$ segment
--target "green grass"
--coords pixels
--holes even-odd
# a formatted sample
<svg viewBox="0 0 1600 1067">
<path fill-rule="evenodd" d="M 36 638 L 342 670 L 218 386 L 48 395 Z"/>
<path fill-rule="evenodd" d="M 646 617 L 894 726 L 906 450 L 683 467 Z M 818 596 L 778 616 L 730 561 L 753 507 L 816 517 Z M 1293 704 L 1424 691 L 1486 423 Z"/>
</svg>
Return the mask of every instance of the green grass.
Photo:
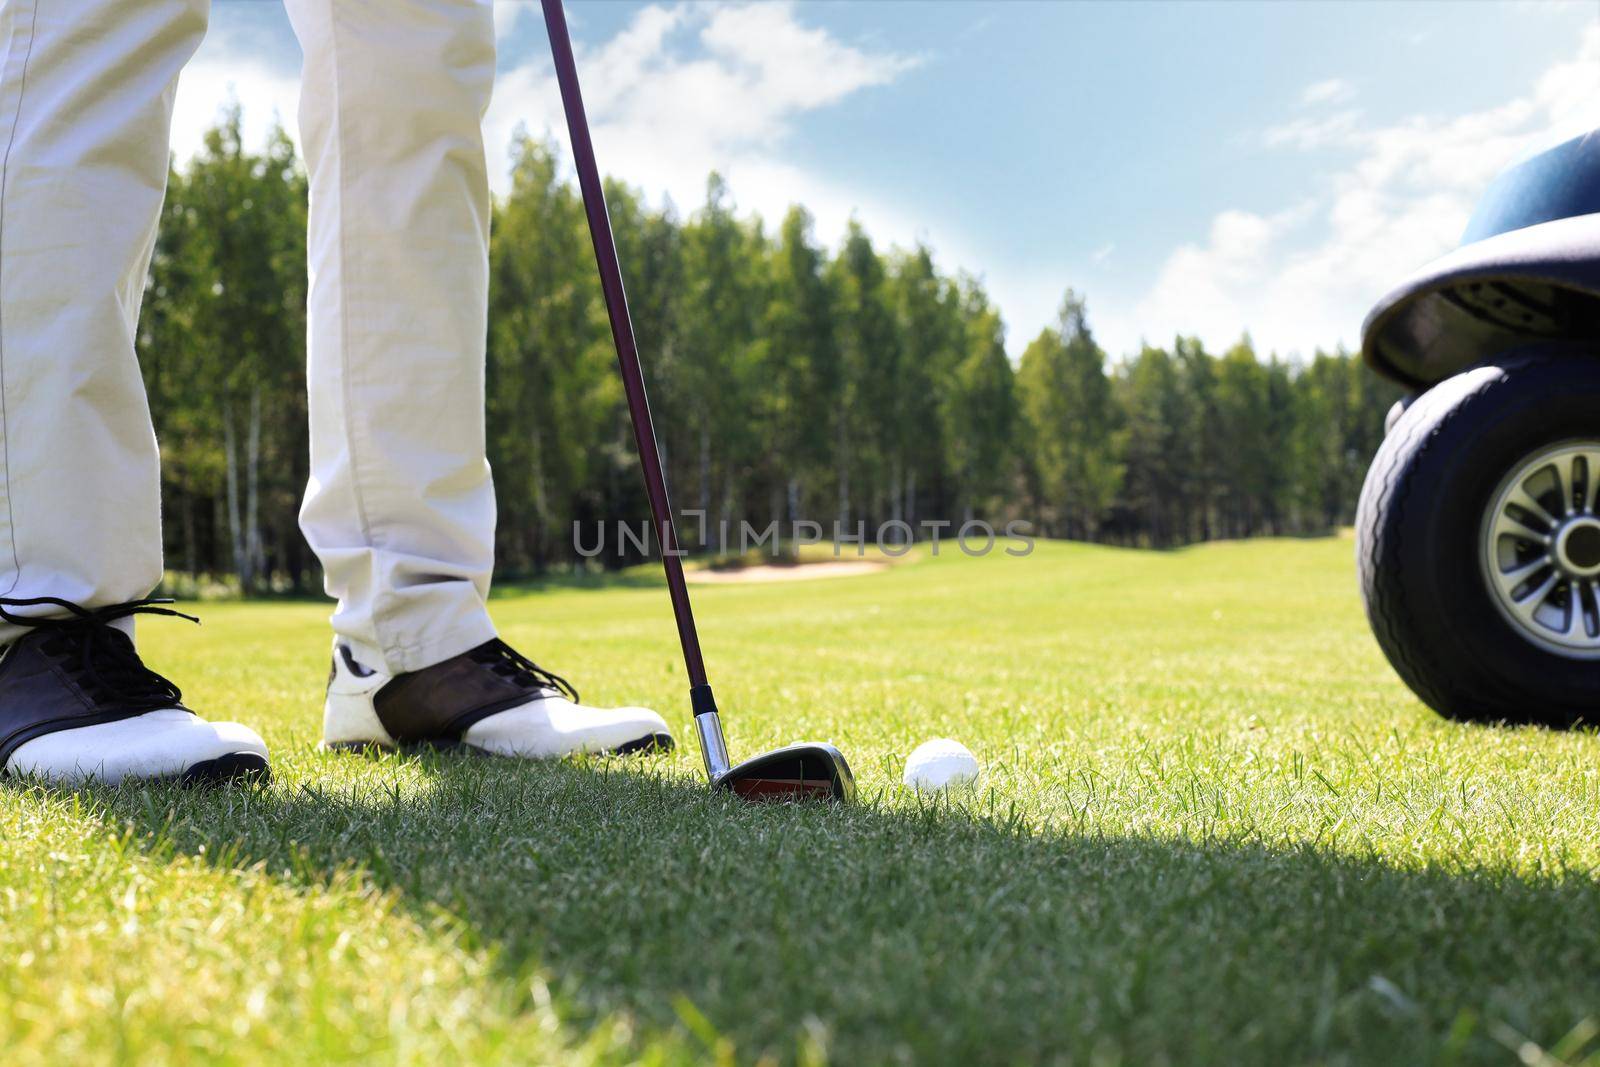
<svg viewBox="0 0 1600 1067">
<path fill-rule="evenodd" d="M 1579 1063 L 1600 1020 L 1600 756 L 1593 735 L 1454 726 L 1433 718 L 1392 677 L 1364 628 L 1347 540 L 1225 543 L 1164 555 L 1044 543 L 1029 559 L 926 557 L 871 577 L 695 590 L 708 653 L 736 756 L 803 737 L 835 739 L 853 760 L 866 801 L 853 809 L 744 807 L 702 791 L 692 743 L 668 759 L 529 766 L 463 757 L 365 757 L 314 752 L 328 636 L 317 604 L 206 605 L 203 628 L 158 620 L 141 623 L 142 647 L 204 710 L 257 724 L 274 749 L 278 779 L 266 790 L 0 788 L 0 1043 L 8 1062 L 672 1062 L 707 1058 L 850 1063 Z M 505 636 L 603 701 L 653 701 L 689 741 L 680 665 L 663 593 L 635 577 L 608 588 L 551 588 L 494 602 Z M 898 787 L 899 762 L 916 742 L 940 734 L 963 739 L 987 765 L 985 789 L 956 803 L 921 801 Z"/>
</svg>

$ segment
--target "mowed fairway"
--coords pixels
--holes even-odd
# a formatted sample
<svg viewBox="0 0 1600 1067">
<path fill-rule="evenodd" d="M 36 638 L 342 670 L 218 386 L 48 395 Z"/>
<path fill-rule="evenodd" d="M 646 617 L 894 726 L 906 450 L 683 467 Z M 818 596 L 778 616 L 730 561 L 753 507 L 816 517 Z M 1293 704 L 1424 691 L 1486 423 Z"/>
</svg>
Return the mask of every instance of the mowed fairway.
<svg viewBox="0 0 1600 1067">
<path fill-rule="evenodd" d="M 1029 559 L 925 557 L 871 577 L 695 589 L 707 653 L 736 757 L 799 738 L 834 739 L 852 760 L 866 801 L 854 809 L 742 806 L 702 790 L 666 598 L 652 577 L 508 593 L 493 605 L 506 637 L 601 702 L 654 702 L 684 742 L 672 758 L 535 766 L 461 757 L 369 757 L 314 752 L 327 651 L 323 604 L 203 605 L 204 626 L 141 620 L 147 658 L 179 680 L 196 707 L 258 725 L 274 749 L 278 778 L 266 790 L 0 788 L 0 1042 L 8 1063 L 451 1062 L 758 1060 L 847 1063 L 1428 1063 L 1583 1062 L 1600 1021 L 1600 742 L 1593 735 L 1463 727 L 1436 720 L 1392 676 L 1364 627 L 1348 540 L 1227 543 L 1164 554 L 1043 543 Z M 918 740 L 959 737 L 986 763 L 985 789 L 958 804 L 921 802 L 898 787 L 901 759 Z"/>
</svg>

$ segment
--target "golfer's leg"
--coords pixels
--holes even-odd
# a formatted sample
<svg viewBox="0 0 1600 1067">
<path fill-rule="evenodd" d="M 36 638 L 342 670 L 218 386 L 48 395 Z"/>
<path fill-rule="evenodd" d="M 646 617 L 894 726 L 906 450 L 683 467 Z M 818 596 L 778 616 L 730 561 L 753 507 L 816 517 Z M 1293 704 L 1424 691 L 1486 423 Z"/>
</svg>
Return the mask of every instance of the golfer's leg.
<svg viewBox="0 0 1600 1067">
<path fill-rule="evenodd" d="M 491 8 L 479 0 L 288 0 L 288 9 L 305 55 L 300 125 L 310 176 L 309 368 L 312 473 L 301 515 L 302 529 L 324 565 L 328 592 L 338 600 L 333 627 L 361 661 L 392 674 L 428 667 L 494 637 L 485 604 L 493 561 L 494 500 L 484 441 L 484 385 L 489 197 L 480 123 L 490 97 L 495 57 Z"/>
<path fill-rule="evenodd" d="M 168 173 L 168 138 L 176 78 L 205 31 L 206 0 L 5 0 L 0 10 L 0 430 L 0 598 L 57 597 L 90 607 L 125 601 L 148 594 L 162 577 L 158 456 L 134 348 L 135 326 Z M 16 639 L 18 629 L 0 625 L 0 641 Z"/>
<path fill-rule="evenodd" d="M 74 621 L 0 631 L 9 644 L 0 685 L 0 771 L 63 782 L 161 777 L 222 778 L 265 771 L 268 751 L 259 736 L 239 724 L 206 722 L 179 705 L 175 687 L 142 665 L 132 642 L 115 628 L 130 621 L 85 613 L 149 594 L 161 577 L 158 458 L 134 348 L 136 322 L 168 172 L 168 136 L 177 75 L 205 32 L 206 0 L 4 0 L 0 8 L 0 446 L 0 598 L 52 597 L 76 605 Z M 3 606 L 18 618 L 67 612 L 11 603 Z"/>
</svg>

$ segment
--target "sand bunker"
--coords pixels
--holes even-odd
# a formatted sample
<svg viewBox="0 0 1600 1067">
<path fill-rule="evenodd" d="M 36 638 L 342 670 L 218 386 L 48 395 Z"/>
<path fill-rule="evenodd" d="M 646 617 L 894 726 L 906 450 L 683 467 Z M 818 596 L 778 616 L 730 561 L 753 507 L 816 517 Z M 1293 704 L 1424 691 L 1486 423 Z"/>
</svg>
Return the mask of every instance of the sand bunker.
<svg viewBox="0 0 1600 1067">
<path fill-rule="evenodd" d="M 795 581 L 856 576 L 874 573 L 887 569 L 888 564 L 871 560 L 838 560 L 792 565 L 758 565 L 726 570 L 698 569 L 686 572 L 688 582 L 703 584 L 730 584 Z"/>
</svg>

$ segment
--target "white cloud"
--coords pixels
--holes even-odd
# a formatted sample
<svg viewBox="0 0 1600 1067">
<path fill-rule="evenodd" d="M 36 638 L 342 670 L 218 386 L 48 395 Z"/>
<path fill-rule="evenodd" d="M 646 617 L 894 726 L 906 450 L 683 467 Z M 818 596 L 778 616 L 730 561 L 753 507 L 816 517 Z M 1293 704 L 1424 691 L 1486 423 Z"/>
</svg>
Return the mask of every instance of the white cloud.
<svg viewBox="0 0 1600 1067">
<path fill-rule="evenodd" d="M 580 49 L 577 58 L 601 171 L 641 188 L 657 202 L 667 196 L 684 212 L 703 202 L 706 179 L 713 169 L 724 175 L 739 211 L 758 214 L 774 226 L 791 204 L 803 204 L 815 218 L 818 237 L 831 243 L 841 237 L 850 219 L 857 218 L 878 243 L 909 246 L 922 239 L 938 249 L 941 263 L 975 269 L 983 262 L 963 232 L 930 232 L 927 219 L 899 197 L 879 197 L 793 162 L 784 149 L 798 119 L 836 105 L 860 92 L 890 84 L 920 63 L 918 57 L 858 48 L 801 22 L 796 4 L 783 2 L 724 5 L 652 5 L 638 12 L 623 30 L 601 46 Z M 542 52 L 499 76 L 485 127 L 492 181 L 504 192 L 510 163 L 508 148 L 518 125 L 537 135 L 549 129 L 565 147 L 566 128 L 552 68 Z M 1035 305 L 1027 271 L 1013 271 L 1019 288 L 1008 291 L 992 272 L 987 278 L 1010 318 L 1015 304 Z"/>
<path fill-rule="evenodd" d="M 925 237 L 956 265 L 978 265 L 957 235 L 929 234 L 923 220 L 895 199 L 877 199 L 786 159 L 784 145 L 800 117 L 839 104 L 858 92 L 890 84 L 921 62 L 917 57 L 859 48 L 802 22 L 794 2 L 654 5 L 639 10 L 622 30 L 601 45 L 577 49 L 585 101 L 602 170 L 690 211 L 702 201 L 708 173 L 717 169 L 728 181 L 738 207 L 775 223 L 792 203 L 802 203 L 815 215 L 819 237 L 835 241 L 855 216 L 879 242 L 909 245 Z M 294 137 L 298 72 L 262 63 L 249 41 L 213 33 L 181 78 L 173 146 L 181 163 L 193 155 L 222 103 L 233 97 L 243 104 L 247 142 L 259 144 L 277 114 Z M 545 48 L 533 47 L 524 62 L 500 70 L 484 126 L 492 186 L 502 194 L 509 188 L 509 146 L 519 125 L 538 136 L 549 130 L 565 146 L 566 128 L 555 78 Z M 495 3 L 496 37 L 503 41 L 538 14 L 532 0 Z"/>
<path fill-rule="evenodd" d="M 235 100 L 241 105 L 245 144 L 261 146 L 274 123 L 279 123 L 298 141 L 296 116 L 300 94 L 298 71 L 283 69 L 262 60 L 248 42 L 228 34 L 212 32 L 181 74 L 175 100 L 172 134 L 172 150 L 181 164 L 194 156 L 202 146 L 204 133 L 215 124 L 224 106 Z"/>
<path fill-rule="evenodd" d="M 1347 141 L 1357 130 L 1363 115 L 1359 110 L 1346 110 L 1316 117 L 1302 116 L 1285 123 L 1270 127 L 1262 133 L 1262 142 L 1269 147 L 1289 146 L 1305 150 L 1315 149 Z"/>
<path fill-rule="evenodd" d="M 1264 347 L 1303 350 L 1341 340 L 1352 344 L 1365 308 L 1406 270 L 1451 247 L 1486 180 L 1504 163 L 1532 146 L 1600 124 L 1600 29 L 1590 26 L 1573 61 L 1553 67 L 1529 92 L 1501 107 L 1451 118 L 1421 117 L 1381 127 L 1348 106 L 1349 85 L 1335 78 L 1306 87 L 1299 105 L 1318 109 L 1260 133 L 1260 142 L 1280 150 L 1314 149 L 1345 162 L 1305 184 L 1314 194 L 1288 205 L 1239 204 L 1215 217 L 1203 233 L 1172 251 L 1149 288 L 1120 299 L 1115 292 L 1091 291 L 1091 319 L 1114 352 L 1132 350 L 1140 336 L 1163 341 L 1181 329 L 1223 346 L 1247 327 Z M 1058 259 L 1018 257 L 955 218 L 932 218 L 901 190 L 874 194 L 794 161 L 789 137 L 801 119 L 901 79 L 919 58 L 851 44 L 803 21 L 804 8 L 780 2 L 743 5 L 658 4 L 642 9 L 613 37 L 578 54 L 602 169 L 688 211 L 700 203 L 709 170 L 727 176 L 738 207 L 775 223 L 790 203 L 804 203 L 817 218 L 819 236 L 834 241 L 855 216 L 881 244 L 930 243 L 945 266 L 980 269 L 1019 346 L 1051 318 L 1074 271 L 1103 273 L 1116 249 L 1108 244 L 1065 266 Z M 191 155 L 230 94 L 244 103 L 247 139 L 258 144 L 276 116 L 293 132 L 299 89 L 292 60 L 270 64 L 254 41 L 213 33 L 181 80 L 173 144 L 181 161 Z M 566 140 L 558 93 L 545 51 L 535 40 L 524 61 L 501 72 L 485 127 L 493 183 L 502 193 L 508 184 L 508 144 L 517 125 Z M 496 3 L 497 37 L 522 36 L 539 9 L 530 2 Z"/>
<path fill-rule="evenodd" d="M 504 40 L 512 35 L 520 23 L 534 14 L 536 10 L 532 0 L 494 0 L 493 11 L 496 40 Z"/>
<path fill-rule="evenodd" d="M 1154 340 L 1165 340 L 1177 332 L 1197 333 L 1210 345 L 1225 346 L 1248 328 L 1260 348 L 1304 352 L 1341 341 L 1354 347 L 1365 310 L 1407 272 L 1455 245 L 1478 196 L 1497 171 L 1524 155 L 1600 126 L 1600 22 L 1584 31 L 1574 57 L 1549 69 L 1526 94 L 1498 107 L 1448 118 L 1416 117 L 1388 126 L 1365 125 L 1351 112 L 1314 125 L 1289 125 L 1267 135 L 1270 143 L 1297 148 L 1335 149 L 1346 153 L 1348 161 L 1333 172 L 1325 188 L 1306 201 L 1273 213 L 1234 209 L 1217 215 L 1205 240 L 1183 245 L 1170 254 L 1150 289 L 1119 322 Z"/>
<path fill-rule="evenodd" d="M 840 195 L 842 191 L 783 162 L 781 147 L 800 115 L 835 105 L 858 91 L 888 84 L 916 64 L 912 57 L 860 50 L 799 21 L 792 2 L 713 7 L 651 6 L 640 11 L 623 31 L 599 48 L 583 49 L 578 56 L 586 104 L 602 169 L 658 195 L 667 194 L 680 204 L 698 204 L 709 171 L 722 170 L 745 207 L 772 214 L 798 198 L 814 208 L 810 193 Z M 501 75 L 486 123 L 493 179 L 502 188 L 509 163 L 505 150 L 518 124 L 537 134 L 546 129 L 566 133 L 553 73 L 544 55 Z"/>
<path fill-rule="evenodd" d="M 603 170 L 683 203 L 697 203 L 709 171 L 741 172 L 780 186 L 826 185 L 783 165 L 780 149 L 800 115 L 835 105 L 858 91 L 888 84 L 919 62 L 913 57 L 861 50 L 800 22 L 793 2 L 738 5 L 652 5 L 638 12 L 625 29 L 598 48 L 578 49 L 587 106 Z M 175 108 L 173 146 L 180 162 L 192 157 L 225 103 L 236 98 L 243 106 L 247 141 L 259 143 L 274 120 L 281 120 L 293 136 L 299 96 L 298 71 L 264 61 L 249 40 L 213 32 L 182 76 Z M 553 72 L 544 50 L 535 48 L 524 63 L 500 72 L 485 125 L 492 183 L 504 192 L 509 168 L 507 148 L 519 124 L 538 134 L 549 129 L 565 142 L 565 125 Z M 533 3 L 502 0 L 494 6 L 497 37 L 503 39 L 538 13 Z M 737 193 L 765 202 L 770 196 L 736 184 Z"/>
<path fill-rule="evenodd" d="M 1338 78 L 1332 78 L 1309 84 L 1303 92 L 1300 100 L 1307 106 L 1347 102 L 1355 96 L 1355 89 L 1349 82 Z"/>
</svg>

